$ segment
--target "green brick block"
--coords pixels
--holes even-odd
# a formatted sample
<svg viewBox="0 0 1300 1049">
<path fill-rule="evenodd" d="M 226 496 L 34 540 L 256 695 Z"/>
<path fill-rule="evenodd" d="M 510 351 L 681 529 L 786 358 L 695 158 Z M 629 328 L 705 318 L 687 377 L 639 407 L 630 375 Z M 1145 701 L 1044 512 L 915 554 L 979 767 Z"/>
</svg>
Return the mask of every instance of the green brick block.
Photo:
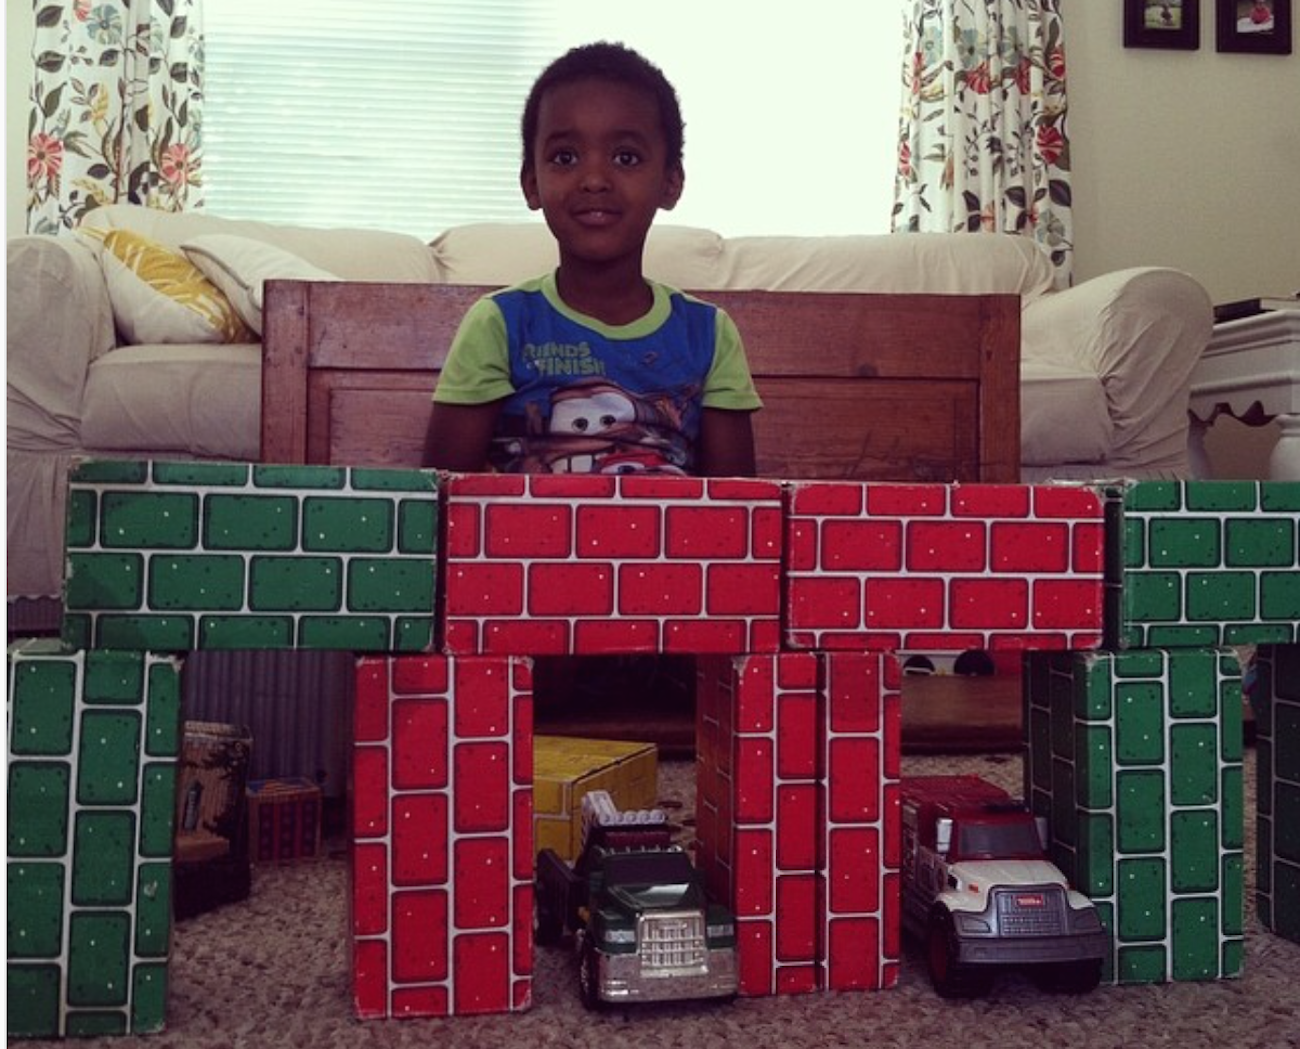
<svg viewBox="0 0 1300 1049">
<path fill-rule="evenodd" d="M 236 611 L 243 607 L 246 589 L 244 560 L 240 555 L 200 554 L 173 556 L 153 556 L 149 564 L 148 601 L 151 608 L 159 612 L 170 613 L 181 611 Z"/>
<path fill-rule="evenodd" d="M 25 818 L 10 819 L 7 827 L 8 853 L 9 857 L 51 857 L 63 855 L 67 849 L 68 819 L 68 802 L 70 795 L 71 765 L 48 762 L 19 762 L 11 759 L 8 772 L 8 802 L 11 812 L 25 814 Z"/>
<path fill-rule="evenodd" d="M 309 497 L 303 500 L 303 546 L 304 550 L 352 553 L 383 553 L 393 548 L 396 508 L 390 500 L 353 498 L 329 498 Z"/>
<path fill-rule="evenodd" d="M 68 576 L 65 587 L 65 604 L 71 612 L 83 609 L 106 610 L 134 610 L 144 605 L 145 561 L 143 555 L 135 553 L 81 553 L 70 551 Z"/>
<path fill-rule="evenodd" d="M 297 548 L 299 501 L 289 496 L 257 496 L 212 494 L 204 500 L 204 547 L 209 550 L 291 551 Z"/>
<path fill-rule="evenodd" d="M 271 648 L 352 646 L 358 651 L 423 651 L 433 644 L 438 522 L 437 475 L 430 471 L 238 464 L 93 463 L 73 475 L 68 537 L 71 569 L 65 596 L 64 640 L 77 646 L 182 652 L 197 648 Z"/>
<path fill-rule="evenodd" d="M 1052 856 L 1070 880 L 1098 906 L 1112 934 L 1113 950 L 1104 978 L 1123 983 L 1231 977 L 1240 973 L 1244 879 L 1240 669 L 1227 649 L 1142 649 L 1107 653 L 1029 653 L 1024 676 L 1026 736 L 1025 790 L 1036 813 L 1049 819 Z"/>
<path fill-rule="evenodd" d="M 74 1035 L 144 1033 L 162 1028 L 171 930 L 171 857 L 181 713 L 179 667 L 174 661 L 139 651 L 75 650 L 53 642 L 24 642 L 9 646 L 7 685 L 11 713 L 8 737 L 7 929 L 8 1031 L 11 1037 L 57 1037 Z"/>
<path fill-rule="evenodd" d="M 127 911 L 107 912 L 81 911 L 72 913 L 70 921 L 67 1003 L 71 1006 L 119 1007 L 125 1009 L 128 1003 L 132 924 Z"/>
<path fill-rule="evenodd" d="M 417 561 L 362 558 L 353 558 L 348 565 L 348 609 L 357 612 L 424 612 L 433 613 L 435 573 L 429 564 Z"/>
<path fill-rule="evenodd" d="M 1183 648 L 1300 642 L 1300 482 L 1191 482 L 1139 482 L 1108 492 L 1112 501 L 1123 505 L 1120 513 L 1107 508 L 1108 545 L 1120 548 L 1107 559 L 1109 594 L 1106 610 L 1105 646 L 1112 649 Z"/>
<path fill-rule="evenodd" d="M 62 1019 L 62 969 L 56 965 L 27 965 L 15 962 L 11 949 L 7 972 L 7 1031 L 10 1036 L 37 1038 L 54 1038 L 63 1034 Z"/>
<path fill-rule="evenodd" d="M 61 953 L 64 912 L 64 866 L 56 863 L 27 863 L 9 862 L 7 873 L 7 937 L 9 957 L 27 959 L 57 959 Z"/>
<path fill-rule="evenodd" d="M 286 649 L 295 647 L 295 618 L 291 615 L 246 615 L 218 616 L 205 615 L 200 620 L 197 647 L 205 649 Z"/>
<path fill-rule="evenodd" d="M 338 557 L 312 556 L 261 556 L 252 558 L 249 576 L 249 609 L 256 613 L 277 612 L 331 612 L 343 608 L 345 581 L 345 561 Z"/>
<path fill-rule="evenodd" d="M 12 706 L 10 730 L 10 749 L 15 756 L 67 755 L 71 753 L 73 742 L 77 667 L 73 662 L 57 660 L 25 661 L 11 668 L 11 688 Z"/>
<path fill-rule="evenodd" d="M 150 493 L 109 491 L 100 499 L 101 507 L 100 542 L 107 549 L 188 549 L 197 545 L 199 530 L 199 497 L 185 493 Z"/>
</svg>

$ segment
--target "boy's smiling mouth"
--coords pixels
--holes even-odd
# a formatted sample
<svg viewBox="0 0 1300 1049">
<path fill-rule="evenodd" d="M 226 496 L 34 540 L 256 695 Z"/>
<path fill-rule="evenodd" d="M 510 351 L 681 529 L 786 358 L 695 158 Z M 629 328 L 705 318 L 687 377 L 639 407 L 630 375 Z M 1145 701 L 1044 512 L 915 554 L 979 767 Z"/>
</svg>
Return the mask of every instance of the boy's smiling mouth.
<svg viewBox="0 0 1300 1049">
<path fill-rule="evenodd" d="M 617 221 L 620 213 L 610 208 L 586 208 L 575 210 L 572 214 L 576 221 L 583 225 L 592 226 L 603 226 L 611 224 Z"/>
</svg>

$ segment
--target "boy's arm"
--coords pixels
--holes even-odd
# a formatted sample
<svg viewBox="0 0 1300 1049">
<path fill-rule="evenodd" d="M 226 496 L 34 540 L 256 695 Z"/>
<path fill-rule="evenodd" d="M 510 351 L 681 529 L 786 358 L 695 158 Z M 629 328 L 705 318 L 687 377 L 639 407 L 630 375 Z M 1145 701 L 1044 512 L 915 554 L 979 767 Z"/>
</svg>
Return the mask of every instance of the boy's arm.
<svg viewBox="0 0 1300 1049">
<path fill-rule="evenodd" d="M 497 417 L 503 402 L 499 400 L 480 404 L 456 404 L 435 402 L 426 435 L 424 458 L 424 466 L 458 472 L 481 472 L 487 469 L 487 454 Z"/>
<path fill-rule="evenodd" d="M 756 473 L 754 443 L 750 411 L 706 408 L 701 415 L 697 468 L 700 475 L 719 477 L 753 477 Z"/>
</svg>

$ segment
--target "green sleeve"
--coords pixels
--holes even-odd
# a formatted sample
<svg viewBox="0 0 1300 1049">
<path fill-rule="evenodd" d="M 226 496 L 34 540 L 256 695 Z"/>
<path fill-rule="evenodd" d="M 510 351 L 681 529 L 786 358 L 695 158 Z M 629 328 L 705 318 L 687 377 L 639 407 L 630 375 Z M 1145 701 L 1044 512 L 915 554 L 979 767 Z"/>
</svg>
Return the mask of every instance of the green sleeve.
<svg viewBox="0 0 1300 1049">
<path fill-rule="evenodd" d="M 718 309 L 714 361 L 706 380 L 702 403 L 704 407 L 732 410 L 755 410 L 763 406 L 754 386 L 739 331 L 734 322 L 726 312 Z"/>
<path fill-rule="evenodd" d="M 457 331 L 434 392 L 434 400 L 441 403 L 471 405 L 492 402 L 511 395 L 514 391 L 510 376 L 506 330 L 503 315 L 490 296 L 479 300 L 467 311 Z"/>
</svg>

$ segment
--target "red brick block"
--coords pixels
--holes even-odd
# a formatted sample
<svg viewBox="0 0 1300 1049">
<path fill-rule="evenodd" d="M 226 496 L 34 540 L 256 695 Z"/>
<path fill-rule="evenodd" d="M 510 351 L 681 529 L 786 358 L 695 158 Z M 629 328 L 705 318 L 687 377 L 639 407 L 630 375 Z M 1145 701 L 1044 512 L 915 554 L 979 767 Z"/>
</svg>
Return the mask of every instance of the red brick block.
<svg viewBox="0 0 1300 1049">
<path fill-rule="evenodd" d="M 815 650 L 898 651 L 963 651 L 971 648 L 1094 648 L 1101 637 L 1103 605 L 1100 599 L 1105 553 L 1102 495 L 1084 486 L 955 485 L 907 485 L 843 482 L 795 483 L 788 497 L 785 648 Z"/>
<path fill-rule="evenodd" d="M 440 635 L 447 654 L 591 654 L 621 652 L 743 653 L 776 651 L 780 643 L 781 580 L 784 539 L 782 490 L 778 482 L 738 479 L 530 475 L 500 483 L 467 475 L 450 477 L 444 486 L 448 527 Z"/>
<path fill-rule="evenodd" d="M 697 692 L 697 858 L 712 893 L 732 907 L 737 919 L 741 995 L 800 993 L 833 987 L 889 986 L 898 961 L 897 913 L 883 897 L 899 862 L 897 808 L 899 685 L 895 661 L 887 655 L 786 653 L 736 659 L 700 659 Z M 873 940 L 836 953 L 832 933 L 843 922 L 872 930 Z"/>
<path fill-rule="evenodd" d="M 363 1018 L 442 1015 L 527 1008 L 531 1001 L 532 949 L 532 716 L 530 667 L 526 660 L 507 657 L 368 657 L 358 662 L 356 720 L 359 728 L 354 745 L 352 931 L 353 995 L 357 1015 Z"/>
<path fill-rule="evenodd" d="M 900 757 L 900 675 L 897 662 L 890 654 L 836 653 L 823 654 L 826 713 L 824 799 L 819 808 L 825 813 L 819 877 L 822 881 L 821 987 L 837 990 L 884 988 L 896 980 L 899 953 L 898 913 L 888 897 L 895 890 L 901 847 L 897 791 Z"/>
</svg>

